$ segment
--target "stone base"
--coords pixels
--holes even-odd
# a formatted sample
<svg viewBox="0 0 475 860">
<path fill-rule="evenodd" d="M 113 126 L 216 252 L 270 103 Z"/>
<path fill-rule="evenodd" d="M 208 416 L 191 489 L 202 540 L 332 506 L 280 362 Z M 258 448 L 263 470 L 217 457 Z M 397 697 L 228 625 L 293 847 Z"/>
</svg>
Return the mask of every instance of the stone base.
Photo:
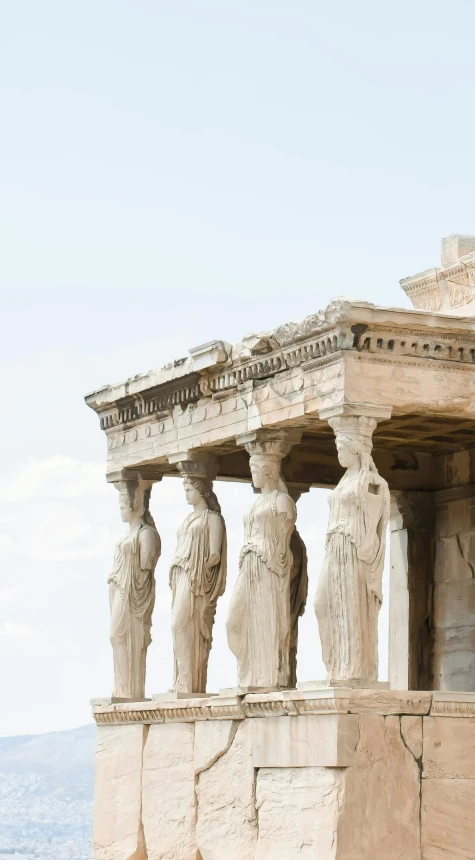
<svg viewBox="0 0 475 860">
<path fill-rule="evenodd" d="M 235 686 L 237 687 L 221 688 L 219 692 L 219 696 L 244 696 L 248 694 L 255 693 L 268 694 L 266 693 L 277 692 L 291 688 L 284 688 L 276 686 L 258 687 L 260 686 Z"/>
<path fill-rule="evenodd" d="M 340 688 L 352 689 L 383 690 L 390 689 L 389 682 L 384 682 L 376 681 L 370 682 L 366 680 L 357 679 L 343 681 L 335 680 L 321 680 L 302 682 L 297 683 L 297 690 L 314 690 Z"/>
<path fill-rule="evenodd" d="M 128 698 L 121 698 L 110 696 L 112 697 L 105 697 L 93 698 L 89 701 L 92 707 L 105 706 L 115 704 L 120 704 L 142 702 L 148 702 L 153 701 L 149 698 L 138 699 Z"/>
<path fill-rule="evenodd" d="M 98 860 L 272 860 L 435 860 L 442 857 L 473 858 L 475 839 L 475 694 L 328 688 L 145 703 L 101 705 L 93 709 L 98 728 L 96 768 L 93 859 Z"/>
<path fill-rule="evenodd" d="M 216 696 L 218 694 L 205 692 L 197 693 L 184 693 L 171 690 L 166 692 L 152 695 L 152 701 L 175 701 L 182 700 L 199 699 Z"/>
</svg>

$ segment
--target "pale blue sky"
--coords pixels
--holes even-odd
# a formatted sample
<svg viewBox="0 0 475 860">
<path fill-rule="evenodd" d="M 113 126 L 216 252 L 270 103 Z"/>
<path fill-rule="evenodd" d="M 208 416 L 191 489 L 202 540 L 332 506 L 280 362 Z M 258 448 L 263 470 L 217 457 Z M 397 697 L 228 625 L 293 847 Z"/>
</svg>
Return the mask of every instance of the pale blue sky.
<svg viewBox="0 0 475 860">
<path fill-rule="evenodd" d="M 116 494 L 102 483 L 106 446 L 96 418 L 82 403 L 85 392 L 186 354 L 189 347 L 216 337 L 235 342 L 246 332 L 306 316 L 342 293 L 385 304 L 409 306 L 397 280 L 438 263 L 440 238 L 453 232 L 475 233 L 474 121 L 475 55 L 473 44 L 475 6 L 471 0 L 401 0 L 397 3 L 302 0 L 232 0 L 166 2 L 84 0 L 80 3 L 15 1 L 3 8 L 0 29 L 0 193 L 3 421 L 0 490 L 0 684 L 16 708 L 0 713 L 0 734 L 64 728 L 89 720 L 88 696 L 108 694 L 111 682 L 106 579 L 116 537 L 121 531 Z M 156 489 L 153 508 L 165 545 L 158 569 L 159 593 L 150 663 L 149 693 L 168 687 L 171 671 L 167 577 L 177 527 L 187 511 L 177 483 L 168 491 L 165 483 Z M 302 501 L 301 527 L 309 542 L 312 592 L 320 565 L 326 513 L 324 494 L 314 491 Z M 230 585 L 235 574 L 244 511 L 250 500 L 248 488 L 217 485 L 230 530 Z M 233 684 L 234 667 L 224 644 L 224 604 L 219 613 L 211 685 Z M 310 606 L 305 619 L 303 671 L 307 679 L 321 670 L 315 619 Z"/>
</svg>

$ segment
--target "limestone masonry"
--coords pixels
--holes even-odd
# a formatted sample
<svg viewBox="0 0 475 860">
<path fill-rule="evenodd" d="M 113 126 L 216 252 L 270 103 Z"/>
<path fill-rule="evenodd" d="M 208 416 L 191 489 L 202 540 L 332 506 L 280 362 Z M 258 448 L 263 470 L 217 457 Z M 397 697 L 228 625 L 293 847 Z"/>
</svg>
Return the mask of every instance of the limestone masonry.
<svg viewBox="0 0 475 860">
<path fill-rule="evenodd" d="M 113 696 L 93 703 L 98 732 L 93 860 L 434 860 L 475 857 L 475 335 L 475 236 L 452 236 L 442 241 L 442 265 L 400 282 L 417 310 L 408 311 L 339 298 L 306 320 L 248 336 L 234 346 L 218 340 L 191 349 L 187 358 L 88 395 L 85 402 L 97 412 L 108 443 L 107 480 L 119 490 L 120 512 L 129 529 L 117 546 L 109 580 L 114 681 Z M 173 690 L 146 700 L 146 661 L 155 596 L 155 566 L 160 563 L 160 537 L 149 511 L 151 488 L 166 475 L 181 475 L 190 512 L 182 524 L 170 573 L 175 674 Z M 308 589 L 306 548 L 296 526 L 298 498 L 315 486 L 332 488 L 325 558 L 316 593 L 311 595 L 328 679 L 296 685 L 299 619 L 306 607 Z M 229 603 L 227 623 L 228 645 L 236 657 L 236 675 L 218 696 L 206 693 L 207 668 L 216 608 L 226 587 L 226 527 L 219 505 L 218 480 L 252 482 L 236 584 Z M 389 608 L 389 685 L 378 684 L 377 629 L 387 532 L 391 565 Z"/>
</svg>

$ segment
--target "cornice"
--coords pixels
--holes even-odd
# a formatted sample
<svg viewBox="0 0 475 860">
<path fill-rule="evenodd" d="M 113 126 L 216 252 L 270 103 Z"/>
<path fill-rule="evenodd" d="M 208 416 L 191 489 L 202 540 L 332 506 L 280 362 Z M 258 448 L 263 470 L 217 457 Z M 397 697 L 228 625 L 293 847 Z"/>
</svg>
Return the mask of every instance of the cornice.
<svg viewBox="0 0 475 860">
<path fill-rule="evenodd" d="M 194 373 L 183 377 L 176 381 L 167 382 L 162 385 L 146 389 L 139 393 L 131 395 L 130 394 L 94 408 L 100 419 L 101 429 L 106 430 L 113 427 L 132 424 L 144 418 L 171 410 L 176 406 L 181 406 L 185 408 L 190 404 L 198 401 L 202 395 L 200 387 L 200 374 Z"/>
<path fill-rule="evenodd" d="M 473 301 L 475 297 L 475 253 L 471 253 L 442 268 L 433 268 L 400 280 L 400 285 L 412 302 L 415 308 L 436 312 L 441 308 L 446 297 L 450 308 L 458 308 Z"/>
<path fill-rule="evenodd" d="M 281 379 L 298 368 L 305 374 L 324 368 L 348 355 L 364 355 L 374 361 L 397 364 L 410 359 L 419 363 L 438 361 L 452 367 L 475 365 L 475 334 L 473 320 L 404 310 L 379 308 L 368 304 L 342 300 L 332 303 L 326 311 L 309 317 L 301 323 L 290 323 L 265 336 L 246 339 L 253 347 L 239 345 L 229 350 L 230 356 L 224 364 L 217 363 L 198 372 L 194 370 L 192 361 L 181 360 L 162 372 L 154 372 L 135 378 L 121 385 L 107 387 L 86 397 L 86 402 L 99 416 L 102 428 L 106 432 L 120 427 L 125 430 L 150 419 L 164 417 L 177 407 L 184 410 L 204 399 L 220 401 L 237 392 L 263 384 L 270 379 Z M 267 349 L 267 354 L 256 354 L 256 341 L 260 350 Z"/>
<path fill-rule="evenodd" d="M 430 716 L 444 717 L 475 718 L 475 693 L 440 691 L 435 691 L 432 697 L 432 706 L 430 712 Z"/>
<path fill-rule="evenodd" d="M 121 703 L 93 706 L 93 717 L 98 725 L 116 725 L 134 723 L 150 724 L 164 722 L 193 722 L 207 720 L 230 720 L 259 719 L 279 716 L 296 717 L 302 715 L 355 714 L 404 715 L 424 715 L 434 712 L 435 698 L 443 695 L 449 700 L 447 711 L 457 706 L 459 713 L 475 714 L 475 694 L 443 694 L 427 692 L 365 689 L 353 689 L 345 687 L 323 687 L 306 690 L 284 690 L 268 693 L 253 693 L 245 695 L 223 695 L 198 698 L 132 703 Z M 445 713 L 446 703 L 442 703 L 439 711 Z"/>
</svg>

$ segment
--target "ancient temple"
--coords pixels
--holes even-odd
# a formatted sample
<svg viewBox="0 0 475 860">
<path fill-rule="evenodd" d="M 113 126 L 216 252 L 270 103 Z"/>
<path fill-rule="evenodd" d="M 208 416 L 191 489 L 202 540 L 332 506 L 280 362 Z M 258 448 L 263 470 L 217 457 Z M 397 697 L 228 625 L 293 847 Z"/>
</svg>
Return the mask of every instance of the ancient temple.
<svg viewBox="0 0 475 860">
<path fill-rule="evenodd" d="M 132 531 L 118 547 L 111 584 L 115 599 L 112 621 L 116 686 L 114 696 L 93 705 L 98 734 L 93 860 L 414 860 L 474 856 L 475 818 L 475 237 L 452 236 L 442 242 L 442 266 L 400 281 L 415 310 L 382 307 L 341 298 L 303 321 L 246 337 L 235 346 L 219 340 L 191 348 L 189 354 L 159 370 L 102 388 L 85 397 L 107 438 L 107 479 L 120 490 L 121 510 Z M 175 693 L 146 700 L 144 686 L 146 649 L 160 541 L 147 507 L 154 483 L 172 474 L 182 475 L 192 513 L 184 522 L 172 574 L 176 609 L 173 633 L 177 669 Z M 315 605 L 328 672 L 327 682 L 295 684 L 296 621 L 306 594 L 305 548 L 297 543 L 295 498 L 313 487 L 336 488 L 329 526 L 325 575 Z M 220 695 L 206 696 L 206 669 L 216 605 L 225 587 L 225 528 L 217 501 L 220 479 L 252 482 L 259 492 L 247 518 L 237 589 L 228 620 L 228 640 L 239 671 Z M 389 685 L 377 684 L 371 635 L 380 605 L 379 587 L 388 518 L 390 531 Z"/>
</svg>

